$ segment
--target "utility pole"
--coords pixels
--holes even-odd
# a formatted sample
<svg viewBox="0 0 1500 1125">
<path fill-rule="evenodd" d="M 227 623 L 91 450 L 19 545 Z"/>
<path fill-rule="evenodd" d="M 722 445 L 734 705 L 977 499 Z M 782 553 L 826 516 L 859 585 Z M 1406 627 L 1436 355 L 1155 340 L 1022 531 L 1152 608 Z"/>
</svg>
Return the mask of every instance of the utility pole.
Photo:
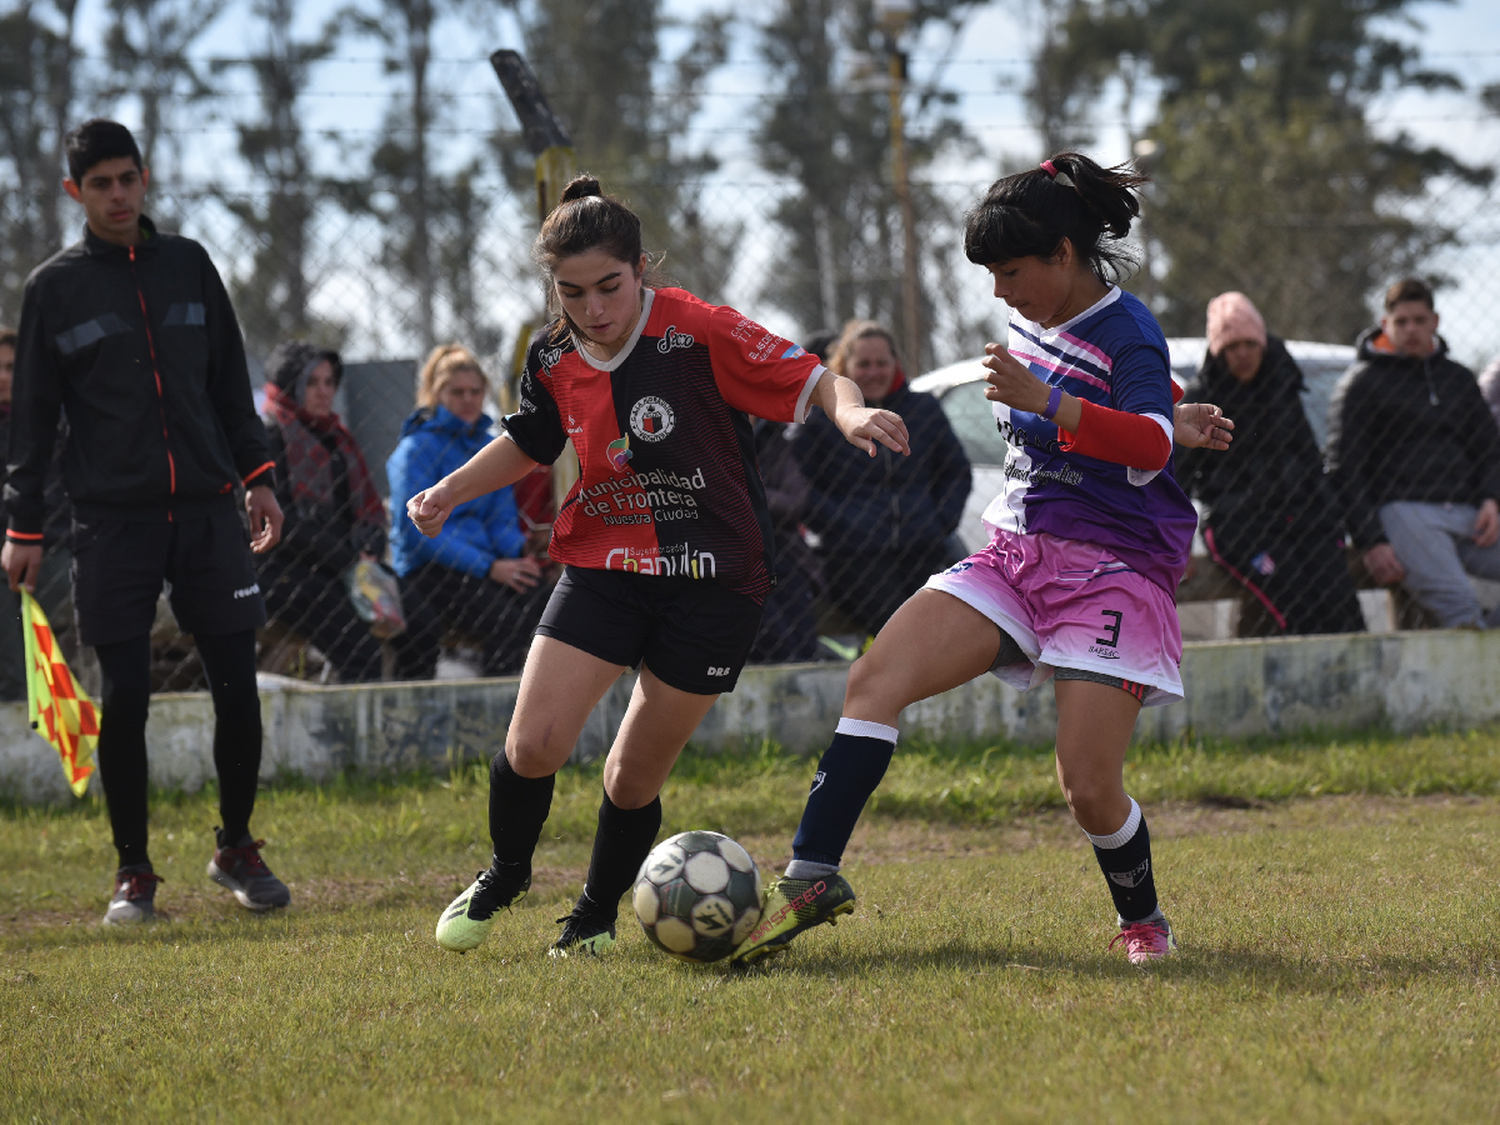
<svg viewBox="0 0 1500 1125">
<path fill-rule="evenodd" d="M 886 38 L 888 54 L 890 126 L 894 191 L 900 208 L 903 236 L 902 295 L 904 350 L 906 361 L 916 370 L 921 370 L 925 360 L 925 331 L 922 323 L 919 281 L 920 264 L 916 234 L 916 221 L 906 153 L 903 105 L 908 57 L 900 45 L 900 38 L 909 23 L 915 8 L 914 0 L 875 0 L 875 13 Z"/>
<path fill-rule="evenodd" d="M 551 108 L 532 70 L 522 55 L 513 50 L 501 49 L 490 55 L 490 62 L 522 126 L 525 142 L 535 161 L 538 221 L 543 223 L 556 205 L 561 190 L 576 172 L 575 150 L 569 131 Z M 579 477 L 579 463 L 570 441 L 569 450 L 551 467 L 554 508 L 560 512 L 568 492 Z M 527 321 L 520 326 L 513 359 L 513 380 L 519 385 L 531 336 L 540 325 Z"/>
</svg>

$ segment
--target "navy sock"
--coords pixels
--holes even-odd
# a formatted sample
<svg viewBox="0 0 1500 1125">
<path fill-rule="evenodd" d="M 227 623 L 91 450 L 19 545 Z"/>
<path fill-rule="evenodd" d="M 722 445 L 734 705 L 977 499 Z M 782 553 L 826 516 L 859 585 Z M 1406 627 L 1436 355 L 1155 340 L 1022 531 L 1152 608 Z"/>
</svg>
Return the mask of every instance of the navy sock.
<svg viewBox="0 0 1500 1125">
<path fill-rule="evenodd" d="M 1086 833 L 1093 844 L 1096 858 L 1104 875 L 1122 925 L 1148 919 L 1159 913 L 1151 856 L 1149 832 L 1138 805 L 1132 798 L 1130 813 L 1124 825 L 1110 836 L 1096 836 Z"/>
<path fill-rule="evenodd" d="M 662 804 L 659 796 L 646 806 L 636 809 L 621 809 L 604 793 L 598 815 L 598 824 L 584 893 L 578 904 L 609 918 L 616 918 L 620 898 L 631 888 L 654 842 L 662 821 Z"/>
<path fill-rule="evenodd" d="M 554 775 L 538 778 L 527 778 L 515 773 L 504 749 L 493 760 L 490 773 L 489 826 L 494 848 L 494 867 L 512 882 L 520 883 L 530 878 L 532 857 L 549 812 L 555 781 Z"/>
<path fill-rule="evenodd" d="M 793 860 L 837 867 L 862 810 L 884 776 L 892 757 L 898 732 L 896 728 L 861 720 L 842 718 L 830 746 L 820 760 L 793 844 Z"/>
</svg>

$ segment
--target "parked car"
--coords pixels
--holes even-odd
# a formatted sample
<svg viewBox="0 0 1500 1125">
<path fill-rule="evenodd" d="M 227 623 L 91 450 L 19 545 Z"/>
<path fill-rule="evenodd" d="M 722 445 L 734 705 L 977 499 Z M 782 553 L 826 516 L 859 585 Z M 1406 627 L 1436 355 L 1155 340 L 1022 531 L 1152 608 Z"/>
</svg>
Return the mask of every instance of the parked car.
<svg viewBox="0 0 1500 1125">
<path fill-rule="evenodd" d="M 926 373 L 912 381 L 913 389 L 937 396 L 972 464 L 973 483 L 958 533 L 968 550 L 977 550 L 988 542 L 981 523 L 982 512 L 1001 489 L 1007 445 L 997 430 L 991 402 L 984 397 L 984 367 L 979 356 Z M 1304 411 L 1321 446 L 1326 436 L 1328 403 L 1338 378 L 1357 358 L 1353 346 L 1287 340 L 1287 348 L 1302 370 L 1307 387 L 1303 395 Z M 1208 347 L 1204 337 L 1168 338 L 1173 379 L 1183 386 L 1196 374 Z M 1195 539 L 1195 554 L 1206 553 Z"/>
</svg>

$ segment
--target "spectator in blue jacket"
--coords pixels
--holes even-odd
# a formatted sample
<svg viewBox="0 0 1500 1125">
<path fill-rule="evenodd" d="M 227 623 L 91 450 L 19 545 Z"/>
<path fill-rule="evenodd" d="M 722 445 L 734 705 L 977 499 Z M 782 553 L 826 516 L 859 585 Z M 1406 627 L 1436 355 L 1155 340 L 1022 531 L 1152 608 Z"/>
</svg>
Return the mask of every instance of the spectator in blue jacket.
<svg viewBox="0 0 1500 1125">
<path fill-rule="evenodd" d="M 873 458 L 851 447 L 825 415 L 818 411 L 795 435 L 794 453 L 810 488 L 805 523 L 817 537 L 827 597 L 857 632 L 876 634 L 893 612 L 933 574 L 963 555 L 950 544 L 971 486 L 971 465 L 936 398 L 910 389 L 906 382 L 893 335 L 875 321 L 850 321 L 827 362 L 829 369 L 858 383 L 868 405 L 893 410 L 905 420 L 911 437 L 911 456 L 902 456 L 879 447 Z"/>
<path fill-rule="evenodd" d="M 393 566 L 400 578 L 408 628 L 395 644 L 398 679 L 433 678 L 443 637 L 454 628 L 481 645 L 483 674 L 490 676 L 518 674 L 549 592 L 537 554 L 545 555 L 545 542 L 530 542 L 520 522 L 512 491 L 507 487 L 457 507 L 435 539 L 424 538 L 409 519 L 396 519 L 392 545 Z M 488 381 L 476 357 L 460 345 L 444 345 L 432 351 L 420 375 L 417 410 L 403 423 L 402 437 L 386 464 L 393 509 L 404 512 L 407 500 L 464 464 L 491 440 L 492 419 L 482 411 Z"/>
</svg>

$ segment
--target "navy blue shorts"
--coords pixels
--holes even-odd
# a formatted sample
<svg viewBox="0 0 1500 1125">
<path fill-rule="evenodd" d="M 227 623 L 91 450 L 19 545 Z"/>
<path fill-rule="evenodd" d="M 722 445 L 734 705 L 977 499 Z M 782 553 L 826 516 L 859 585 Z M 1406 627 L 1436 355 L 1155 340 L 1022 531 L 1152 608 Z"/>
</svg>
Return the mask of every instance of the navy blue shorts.
<svg viewBox="0 0 1500 1125">
<path fill-rule="evenodd" d="M 151 633 L 158 597 L 169 583 L 168 598 L 180 628 L 186 634 L 218 635 L 259 628 L 267 619 L 245 528 L 236 510 L 191 518 L 145 522 L 110 519 L 74 520 L 72 572 L 75 610 L 81 643 L 91 646 L 116 643 Z"/>
<path fill-rule="evenodd" d="M 730 590 L 712 580 L 567 567 L 553 592 L 536 631 L 610 663 L 634 667 L 643 664 L 670 687 L 694 694 L 713 695 L 733 690 L 759 629 L 762 607 L 753 598 Z"/>
</svg>

